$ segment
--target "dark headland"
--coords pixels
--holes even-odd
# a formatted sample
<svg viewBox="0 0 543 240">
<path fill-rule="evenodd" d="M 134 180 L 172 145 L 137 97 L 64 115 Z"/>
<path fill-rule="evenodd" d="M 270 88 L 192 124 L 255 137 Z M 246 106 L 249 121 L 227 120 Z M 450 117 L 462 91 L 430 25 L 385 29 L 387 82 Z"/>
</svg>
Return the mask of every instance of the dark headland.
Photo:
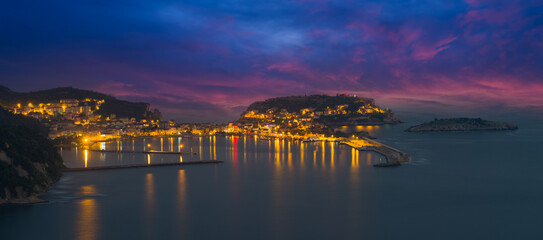
<svg viewBox="0 0 543 240">
<path fill-rule="evenodd" d="M 0 107 L 0 204 L 7 203 L 30 203 L 42 201 L 37 196 L 45 191 L 55 182 L 61 177 L 61 171 L 64 167 L 61 157 L 51 140 L 47 138 L 47 129 L 39 123 L 37 119 L 32 118 L 20 115 L 15 115 Z"/>
<path fill-rule="evenodd" d="M 518 129 L 517 124 L 512 123 L 492 121 L 484 120 L 480 118 L 451 118 L 449 119 L 436 119 L 432 121 L 411 127 L 406 130 L 408 132 L 423 132 L 446 131 L 473 131 L 510 130 L 514 130 Z"/>
</svg>

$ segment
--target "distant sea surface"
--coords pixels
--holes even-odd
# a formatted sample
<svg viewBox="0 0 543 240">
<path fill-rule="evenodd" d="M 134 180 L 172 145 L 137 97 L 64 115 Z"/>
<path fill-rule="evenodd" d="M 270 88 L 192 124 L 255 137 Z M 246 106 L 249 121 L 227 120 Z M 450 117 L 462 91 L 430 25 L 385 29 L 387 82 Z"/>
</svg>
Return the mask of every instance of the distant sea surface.
<svg viewBox="0 0 543 240">
<path fill-rule="evenodd" d="M 542 217 L 543 213 L 543 127 L 539 121 L 516 121 L 521 129 L 516 131 L 429 133 L 407 133 L 402 130 L 421 121 L 391 126 L 344 127 L 339 130 L 356 129 L 370 131 L 378 140 L 411 154 L 412 162 L 393 168 L 376 168 L 371 165 L 383 158 L 375 153 L 357 151 L 335 143 L 304 143 L 256 138 L 252 136 L 236 137 L 153 138 L 99 144 L 94 147 L 109 150 L 153 150 L 194 152 L 198 155 L 167 155 L 132 153 L 104 153 L 72 149 L 61 149 L 67 166 L 74 167 L 171 162 L 218 159 L 225 163 L 78 172 L 67 173 L 42 197 L 48 203 L 0 206 L 0 239 L 269 239 L 539 239 L 543 239 Z"/>
</svg>

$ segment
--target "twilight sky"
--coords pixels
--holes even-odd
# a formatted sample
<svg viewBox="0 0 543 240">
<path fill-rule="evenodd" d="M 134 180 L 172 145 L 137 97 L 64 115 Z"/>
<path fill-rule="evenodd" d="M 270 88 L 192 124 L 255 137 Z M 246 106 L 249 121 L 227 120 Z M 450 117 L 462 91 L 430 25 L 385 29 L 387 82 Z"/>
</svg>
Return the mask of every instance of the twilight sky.
<svg viewBox="0 0 543 240">
<path fill-rule="evenodd" d="M 242 110 L 253 101 L 277 96 L 348 93 L 375 98 L 379 105 L 397 110 L 458 112 L 464 114 L 482 111 L 514 112 L 519 109 L 543 111 L 543 4 L 541 0 L 504 1 L 464 0 L 329 1 L 323 0 L 281 1 L 220 1 L 192 0 L 180 1 L 136 0 L 127 1 L 111 0 L 75 1 L 71 0 L 39 1 L 19 0 L 4 2 L 0 10 L 0 83 L 16 91 L 26 91 L 68 86 L 108 93 L 123 99 L 149 102 L 163 112 L 166 118 L 184 121 L 224 121 L 236 119 Z"/>
</svg>

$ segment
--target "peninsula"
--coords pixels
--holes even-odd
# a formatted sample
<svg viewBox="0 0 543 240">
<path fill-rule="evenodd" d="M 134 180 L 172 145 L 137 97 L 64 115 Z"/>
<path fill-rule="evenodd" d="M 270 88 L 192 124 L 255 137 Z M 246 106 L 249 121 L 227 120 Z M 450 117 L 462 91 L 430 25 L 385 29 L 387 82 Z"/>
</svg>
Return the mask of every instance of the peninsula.
<svg viewBox="0 0 543 240">
<path fill-rule="evenodd" d="M 358 125 L 370 125 L 393 124 L 401 122 L 394 114 L 391 110 L 379 107 L 375 103 L 373 99 L 359 97 L 352 95 L 338 94 L 335 96 L 321 95 L 299 96 L 294 96 L 273 98 L 262 101 L 255 102 L 248 107 L 246 111 L 242 113 L 240 119 L 235 122 L 236 125 L 248 129 L 253 129 L 254 132 L 276 132 L 281 134 L 298 135 L 318 134 L 329 136 L 340 134 L 333 131 L 333 126 Z"/>
<path fill-rule="evenodd" d="M 328 125 L 340 126 L 349 125 L 368 125 L 393 124 L 401 122 L 394 114 L 391 110 L 380 107 L 376 105 L 374 100 L 370 98 L 357 97 L 356 95 L 337 94 L 336 96 L 321 95 L 299 96 L 294 96 L 273 98 L 251 104 L 248 108 L 242 115 L 240 121 L 253 122 L 279 122 L 290 119 L 309 120 L 322 123 Z"/>
<path fill-rule="evenodd" d="M 471 131 L 494 130 L 513 130 L 518 129 L 517 125 L 513 123 L 500 122 L 484 120 L 480 118 L 452 118 L 448 119 L 436 119 L 430 122 L 425 123 L 411 127 L 406 130 L 408 132 L 422 132 L 445 131 Z"/>
</svg>

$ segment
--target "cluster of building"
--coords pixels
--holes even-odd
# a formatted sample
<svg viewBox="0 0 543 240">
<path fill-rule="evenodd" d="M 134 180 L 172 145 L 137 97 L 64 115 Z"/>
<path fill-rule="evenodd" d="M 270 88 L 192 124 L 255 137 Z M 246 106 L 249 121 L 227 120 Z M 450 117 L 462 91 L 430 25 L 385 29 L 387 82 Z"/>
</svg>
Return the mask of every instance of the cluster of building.
<svg viewBox="0 0 543 240">
<path fill-rule="evenodd" d="M 24 104 L 18 103 L 12 106 L 9 110 L 16 114 L 21 114 L 37 118 L 41 120 L 46 119 L 58 119 L 60 118 L 70 120 L 75 120 L 81 122 L 88 122 L 96 119 L 100 117 L 95 115 L 94 112 L 99 109 L 104 102 L 104 100 L 88 99 L 83 100 L 69 99 L 64 99 L 57 102 L 40 103 L 35 104 L 31 102 Z"/>
<path fill-rule="evenodd" d="M 166 122 L 143 119 L 137 121 L 135 117 L 127 118 L 117 118 L 115 114 L 107 116 L 101 116 L 98 111 L 105 102 L 103 99 L 86 99 L 82 100 L 72 99 L 63 99 L 55 102 L 39 103 L 34 103 L 30 102 L 24 104 L 18 103 L 8 108 L 11 112 L 37 118 L 50 129 L 49 137 L 53 139 L 64 137 L 80 137 L 84 136 L 87 139 L 98 139 L 118 137 L 126 135 L 135 136 L 152 133 L 157 129 L 163 130 L 169 127 L 170 123 Z"/>
<path fill-rule="evenodd" d="M 345 115 L 354 113 L 359 114 L 363 117 L 369 117 L 369 114 L 376 113 L 386 113 L 388 110 L 380 108 L 369 103 L 367 103 L 359 107 L 356 111 L 352 111 L 348 109 L 349 105 L 348 104 L 338 105 L 334 107 L 326 107 L 326 109 L 316 110 L 316 108 L 304 108 L 296 112 L 289 112 L 284 108 L 278 111 L 278 108 L 269 108 L 266 112 L 262 113 L 255 111 L 249 111 L 243 114 L 242 118 L 260 121 L 273 121 L 280 119 L 296 119 L 299 121 L 305 121 L 307 122 L 315 120 L 323 116 L 328 116 Z"/>
<path fill-rule="evenodd" d="M 297 138 L 317 137 L 326 135 L 330 136 L 334 132 L 322 121 L 318 120 L 324 117 L 345 116 L 354 116 L 359 120 L 367 120 L 371 118 L 371 115 L 378 114 L 384 114 L 390 111 L 378 107 L 369 102 L 355 109 L 351 109 L 348 104 L 334 106 L 323 109 L 309 108 L 303 108 L 296 112 L 289 112 L 285 109 L 272 108 L 268 109 L 264 112 L 252 111 L 248 111 L 244 113 L 239 121 L 230 125 L 226 132 L 243 133 L 253 133 L 261 135 L 278 136 L 283 136 Z"/>
<path fill-rule="evenodd" d="M 301 139 L 311 137 L 324 137 L 333 134 L 332 129 L 318 119 L 325 116 L 354 115 L 363 118 L 374 113 L 385 113 L 389 110 L 378 108 L 370 101 L 354 109 L 347 104 L 319 109 L 313 108 L 304 108 L 294 112 L 290 112 L 285 109 L 271 108 L 263 112 L 253 111 L 248 111 L 242 114 L 240 120 L 227 124 L 205 123 L 181 124 L 171 121 L 129 118 L 119 118 L 112 114 L 106 117 L 99 115 L 98 111 L 105 101 L 101 99 L 86 99 L 82 100 L 70 99 L 65 99 L 55 102 L 34 104 L 30 103 L 23 105 L 19 103 L 9 108 L 13 113 L 31 116 L 41 120 L 50 130 L 50 138 L 80 138 L 89 141 L 95 141 L 128 136 L 136 137 L 141 136 L 193 135 L 245 134 L 254 134 L 264 136 L 294 138 Z"/>
<path fill-rule="evenodd" d="M 100 115 L 98 110 L 104 104 L 105 100 L 101 99 L 86 99 L 82 100 L 70 99 L 63 99 L 57 102 L 37 103 L 28 102 L 24 104 L 18 103 L 8 108 L 11 112 L 36 118 L 51 130 L 49 132 L 49 137 L 53 139 L 60 138 L 78 138 L 87 141 L 99 141 L 113 138 L 126 137 L 149 136 L 182 135 L 182 134 L 203 135 L 219 134 L 228 132 L 233 133 L 235 128 L 226 124 L 205 123 L 185 124 L 179 124 L 173 121 L 168 121 L 145 119 L 118 117 L 114 114 L 104 117 Z"/>
</svg>

